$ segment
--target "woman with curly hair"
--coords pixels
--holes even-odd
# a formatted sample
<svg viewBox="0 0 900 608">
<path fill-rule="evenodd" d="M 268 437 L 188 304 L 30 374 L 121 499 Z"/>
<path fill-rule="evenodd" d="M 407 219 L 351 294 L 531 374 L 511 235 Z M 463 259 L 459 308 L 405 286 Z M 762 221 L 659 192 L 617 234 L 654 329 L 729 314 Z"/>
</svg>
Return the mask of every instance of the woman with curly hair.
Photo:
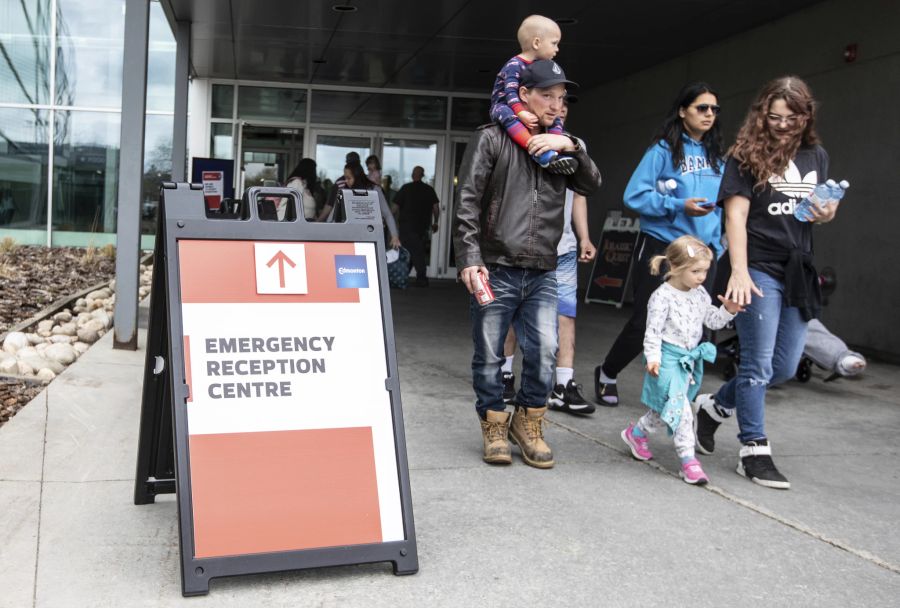
<svg viewBox="0 0 900 608">
<path fill-rule="evenodd" d="M 821 306 L 818 277 L 812 262 L 812 225 L 832 221 L 838 204 L 813 207 L 814 222 L 801 222 L 793 216 L 794 206 L 828 177 L 829 159 L 815 130 L 816 103 L 807 84 L 795 76 L 785 76 L 766 83 L 751 106 L 729 153 L 717 201 L 725 208 L 725 227 L 732 266 L 725 297 L 747 308 L 734 319 L 741 346 L 738 374 L 712 395 L 701 395 L 696 399 L 698 451 L 709 454 L 714 450 L 714 434 L 721 422 L 736 411 L 741 445 L 737 472 L 763 486 L 788 490 L 790 483 L 775 467 L 764 423 L 766 388 L 793 377 L 803 350 L 809 320 L 817 317 Z"/>
</svg>

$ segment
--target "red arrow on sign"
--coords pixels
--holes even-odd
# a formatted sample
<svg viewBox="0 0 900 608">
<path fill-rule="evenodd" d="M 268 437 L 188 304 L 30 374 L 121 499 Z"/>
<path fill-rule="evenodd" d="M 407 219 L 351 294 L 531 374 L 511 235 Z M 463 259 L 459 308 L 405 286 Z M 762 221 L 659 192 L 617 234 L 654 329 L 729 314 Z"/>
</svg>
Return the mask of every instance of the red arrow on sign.
<svg viewBox="0 0 900 608">
<path fill-rule="evenodd" d="M 267 264 L 267 267 L 271 267 L 277 261 L 278 263 L 280 288 L 285 288 L 285 273 L 284 266 L 285 262 L 293 268 L 297 265 L 285 254 L 280 249 Z"/>
<path fill-rule="evenodd" d="M 601 287 L 621 287 L 622 283 L 622 279 L 612 278 L 608 277 L 606 274 L 594 280 L 596 284 Z"/>
</svg>

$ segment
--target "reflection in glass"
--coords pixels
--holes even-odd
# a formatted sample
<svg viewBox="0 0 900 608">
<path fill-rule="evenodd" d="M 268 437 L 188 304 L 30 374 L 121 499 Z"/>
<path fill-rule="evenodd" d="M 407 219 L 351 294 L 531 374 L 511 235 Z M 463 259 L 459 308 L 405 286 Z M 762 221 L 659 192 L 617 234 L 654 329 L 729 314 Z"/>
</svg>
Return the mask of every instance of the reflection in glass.
<svg viewBox="0 0 900 608">
<path fill-rule="evenodd" d="M 421 166 L 425 172 L 423 181 L 434 188 L 437 163 L 437 141 L 421 140 L 402 138 L 384 139 L 382 164 L 383 170 L 383 176 L 390 176 L 392 180 L 392 187 L 398 190 L 404 185 L 412 181 L 411 175 L 414 167 Z M 431 259 L 432 238 L 433 234 L 430 230 L 423 235 L 426 261 Z"/>
<path fill-rule="evenodd" d="M 30 109 L 0 109 L 0 234 L 9 229 L 46 229 L 48 142 L 48 112 Z"/>
<path fill-rule="evenodd" d="M 124 0 L 94 0 L 87 2 L 80 0 L 58 0 L 57 16 L 56 103 L 60 105 L 76 105 L 84 107 L 106 107 L 117 108 L 121 106 L 121 95 L 124 47 Z"/>
<path fill-rule="evenodd" d="M 285 183 L 287 174 L 302 157 L 304 136 L 302 129 L 245 125 L 242 130 L 243 141 L 241 147 L 243 159 L 243 169 L 245 173 L 244 183 L 245 187 L 279 184 Z"/>
<path fill-rule="evenodd" d="M 452 102 L 451 123 L 451 130 L 471 131 L 483 124 L 491 122 L 489 114 L 490 108 L 490 99 L 465 98 L 454 97 Z"/>
<path fill-rule="evenodd" d="M 142 184 L 141 211 L 141 234 L 155 234 L 159 192 L 162 182 L 171 181 L 171 172 L 172 142 L 174 117 L 169 115 L 147 115 L 145 129 L 144 168 Z"/>
<path fill-rule="evenodd" d="M 352 151 L 357 152 L 363 162 L 371 153 L 371 139 L 367 137 L 360 137 L 336 135 L 318 135 L 316 141 L 316 148 L 315 157 L 319 178 L 324 183 L 326 179 L 332 183 L 342 176 L 346 162 L 346 154 Z"/>
<path fill-rule="evenodd" d="M 0 0 L 0 101 L 12 103 L 31 104 L 47 104 L 49 97 L 49 82 L 50 0 Z"/>
<path fill-rule="evenodd" d="M 240 86 L 238 96 L 238 117 L 247 120 L 259 119 L 289 122 L 306 122 L 307 91 L 303 89 L 295 89 L 264 87 L 252 87 Z"/>
<path fill-rule="evenodd" d="M 233 85 L 222 85 L 214 84 L 212 87 L 212 101 L 211 116 L 214 118 L 222 118 L 231 119 L 233 113 L 234 91 Z"/>
<path fill-rule="evenodd" d="M 159 2 L 151 2 L 150 7 L 149 39 L 148 44 L 148 61 L 146 110 L 151 111 L 174 111 L 175 64 L 176 46 L 173 34 Z"/>
<path fill-rule="evenodd" d="M 311 112 L 311 122 L 327 124 L 348 124 L 393 128 L 446 129 L 447 98 L 443 97 L 387 94 L 360 92 L 326 91 L 314 91 Z"/>
<path fill-rule="evenodd" d="M 56 111 L 55 116 L 53 203 L 52 223 L 54 231 L 67 231 L 99 233 L 116 231 L 116 204 L 119 154 L 120 118 L 119 113 L 75 111 Z"/>
<path fill-rule="evenodd" d="M 453 174 L 452 181 L 451 200 L 456 200 L 457 191 L 459 186 L 458 179 L 462 161 L 467 147 L 467 142 L 453 142 Z M 455 254 L 455 250 L 452 239 L 449 239 L 449 248 L 447 262 L 447 267 L 452 268 L 456 266 Z"/>
<path fill-rule="evenodd" d="M 232 159 L 234 154 L 233 145 L 232 124 L 214 123 L 211 126 L 211 144 L 210 149 L 212 158 L 227 159 Z"/>
<path fill-rule="evenodd" d="M 434 187 L 437 158 L 437 141 L 403 139 L 385 139 L 383 145 L 382 172 L 383 176 L 391 176 L 393 188 L 399 189 L 403 185 L 412 181 L 411 177 L 412 169 L 416 166 L 422 166 L 425 171 L 424 182 Z"/>
</svg>

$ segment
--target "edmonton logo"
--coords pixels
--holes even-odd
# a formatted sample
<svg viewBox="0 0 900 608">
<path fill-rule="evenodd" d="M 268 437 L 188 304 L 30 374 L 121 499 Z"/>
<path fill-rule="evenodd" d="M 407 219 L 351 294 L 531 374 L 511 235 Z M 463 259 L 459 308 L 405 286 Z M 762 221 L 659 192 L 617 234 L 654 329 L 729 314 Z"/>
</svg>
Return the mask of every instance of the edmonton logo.
<svg viewBox="0 0 900 608">
<path fill-rule="evenodd" d="M 368 288 L 368 270 L 366 257 L 362 255 L 335 255 L 335 264 L 336 282 L 338 288 Z"/>
</svg>

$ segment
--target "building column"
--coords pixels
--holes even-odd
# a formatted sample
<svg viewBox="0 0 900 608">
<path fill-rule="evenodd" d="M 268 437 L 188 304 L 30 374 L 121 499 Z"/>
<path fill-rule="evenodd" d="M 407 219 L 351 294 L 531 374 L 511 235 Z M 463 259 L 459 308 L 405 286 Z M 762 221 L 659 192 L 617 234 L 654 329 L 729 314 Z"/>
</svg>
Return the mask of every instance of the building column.
<svg viewBox="0 0 900 608">
<path fill-rule="evenodd" d="M 187 168 L 187 131 L 190 64 L 191 22 L 178 21 L 174 32 L 176 43 L 175 81 L 174 122 L 172 152 L 172 181 L 177 182 L 189 181 L 186 176 Z"/>
<path fill-rule="evenodd" d="M 138 293 L 140 242 L 140 209 L 143 169 L 143 158 L 145 130 L 147 65 L 148 56 L 149 0 L 126 0 L 123 71 L 120 155 L 118 189 L 116 275 L 116 299 L 114 315 L 114 349 L 137 350 L 137 340 Z"/>
</svg>

